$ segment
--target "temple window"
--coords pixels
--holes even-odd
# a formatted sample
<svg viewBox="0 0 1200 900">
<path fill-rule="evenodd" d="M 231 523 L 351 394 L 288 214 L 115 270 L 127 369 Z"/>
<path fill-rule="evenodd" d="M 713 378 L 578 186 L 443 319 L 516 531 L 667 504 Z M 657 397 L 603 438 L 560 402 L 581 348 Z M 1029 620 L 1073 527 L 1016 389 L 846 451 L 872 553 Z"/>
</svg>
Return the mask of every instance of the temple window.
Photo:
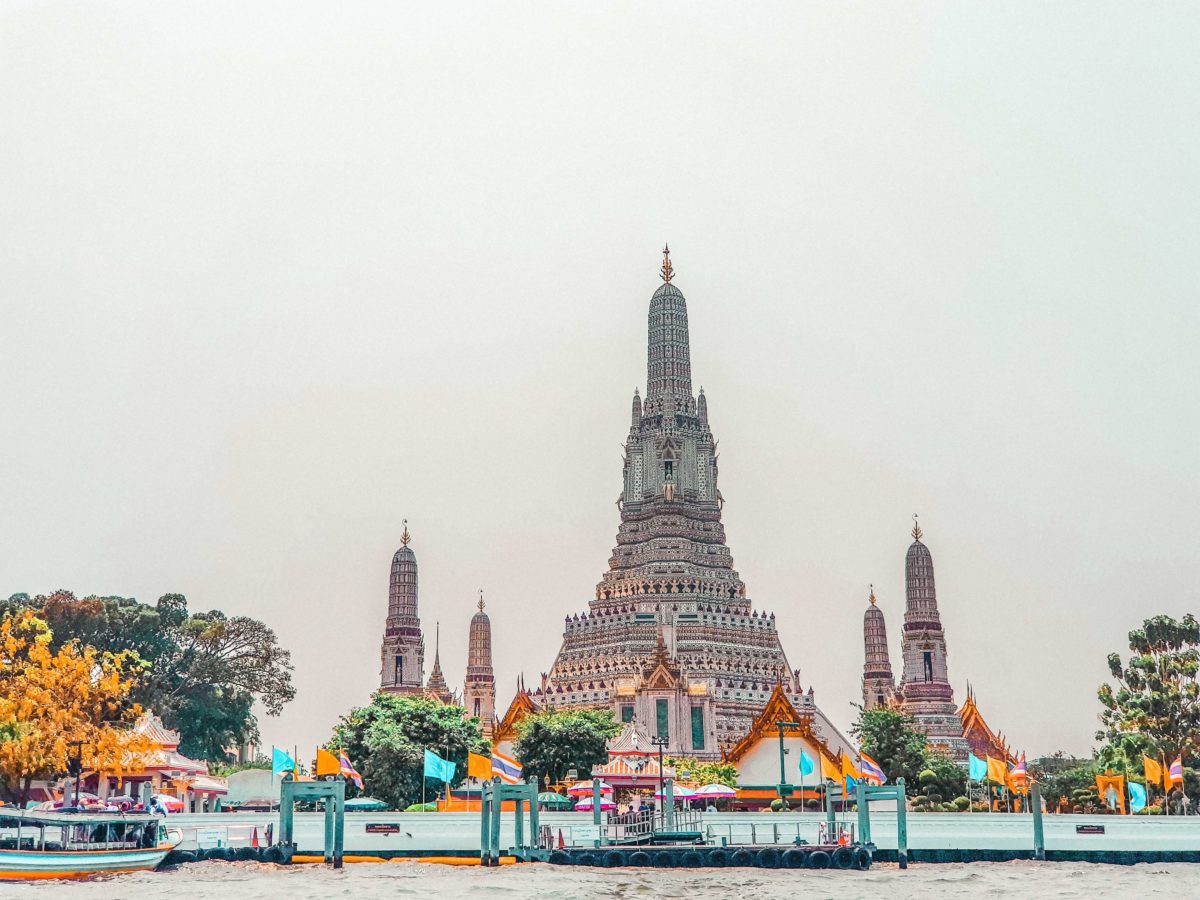
<svg viewBox="0 0 1200 900">
<path fill-rule="evenodd" d="M 664 698 L 657 698 L 655 701 L 656 725 L 656 736 L 661 739 L 669 740 L 668 701 Z"/>
<path fill-rule="evenodd" d="M 925 674 L 925 681 L 929 682 L 933 682 L 932 653 L 926 650 L 923 654 L 923 658 Z"/>
<path fill-rule="evenodd" d="M 622 705 L 620 712 L 621 723 L 628 723 L 633 721 L 634 709 L 633 705 Z"/>
<path fill-rule="evenodd" d="M 399 684 L 403 682 L 404 662 L 404 657 L 398 654 L 395 658 L 394 683 Z"/>
<path fill-rule="evenodd" d="M 702 750 L 705 748 L 704 735 L 704 727 L 703 708 L 698 706 L 691 709 L 692 750 Z"/>
</svg>

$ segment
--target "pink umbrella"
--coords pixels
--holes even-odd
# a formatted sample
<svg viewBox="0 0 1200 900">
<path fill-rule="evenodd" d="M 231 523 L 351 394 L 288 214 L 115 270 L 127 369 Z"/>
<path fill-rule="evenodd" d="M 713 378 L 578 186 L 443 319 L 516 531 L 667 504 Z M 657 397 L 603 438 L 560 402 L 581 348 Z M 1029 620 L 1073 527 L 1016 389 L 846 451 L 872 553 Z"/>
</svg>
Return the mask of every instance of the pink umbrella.
<svg viewBox="0 0 1200 900">
<path fill-rule="evenodd" d="M 591 797 L 585 797 L 577 802 L 574 808 L 577 811 L 593 811 L 593 803 Z M 616 809 L 617 805 L 609 799 L 602 798 L 600 807 L 601 811 L 611 811 Z"/>
<path fill-rule="evenodd" d="M 184 802 L 178 798 L 164 794 L 160 796 L 160 801 L 168 811 L 175 813 L 184 811 Z"/>
<path fill-rule="evenodd" d="M 696 793 L 697 797 L 716 799 L 731 799 L 736 797 L 737 793 L 735 789 L 719 784 L 709 784 L 698 789 Z"/>
<path fill-rule="evenodd" d="M 691 799 L 696 795 L 696 791 L 680 785 L 674 785 L 672 791 L 673 799 L 678 800 L 687 800 Z M 655 799 L 665 799 L 664 795 L 659 792 L 655 792 Z"/>
<path fill-rule="evenodd" d="M 593 786 L 591 781 L 581 781 L 567 788 L 566 793 L 570 796 L 590 796 L 593 792 Z M 600 786 L 602 794 L 612 794 L 613 790 L 612 786 L 605 783 L 601 782 Z"/>
</svg>

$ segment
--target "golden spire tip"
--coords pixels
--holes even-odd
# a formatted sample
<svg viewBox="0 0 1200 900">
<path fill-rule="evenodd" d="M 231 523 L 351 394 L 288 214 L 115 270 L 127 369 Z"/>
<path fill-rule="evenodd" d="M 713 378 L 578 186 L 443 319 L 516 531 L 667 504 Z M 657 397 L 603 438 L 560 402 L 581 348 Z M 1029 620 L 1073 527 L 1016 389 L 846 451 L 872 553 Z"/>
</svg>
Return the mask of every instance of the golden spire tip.
<svg viewBox="0 0 1200 900">
<path fill-rule="evenodd" d="M 403 546 L 407 546 L 412 538 L 407 528 L 407 519 L 402 519 L 403 526 L 403 530 L 401 538 L 402 544 Z"/>
<path fill-rule="evenodd" d="M 918 521 L 918 514 L 913 514 L 914 525 L 911 533 L 914 540 L 919 541 L 923 534 Z"/>
<path fill-rule="evenodd" d="M 873 583 L 870 586 L 870 591 L 869 602 L 872 606 L 876 605 L 876 598 L 874 594 L 873 587 Z"/>
<path fill-rule="evenodd" d="M 665 283 L 670 284 L 674 273 L 672 264 L 669 257 L 669 245 L 665 244 L 663 250 L 664 260 L 660 272 L 660 276 Z"/>
</svg>

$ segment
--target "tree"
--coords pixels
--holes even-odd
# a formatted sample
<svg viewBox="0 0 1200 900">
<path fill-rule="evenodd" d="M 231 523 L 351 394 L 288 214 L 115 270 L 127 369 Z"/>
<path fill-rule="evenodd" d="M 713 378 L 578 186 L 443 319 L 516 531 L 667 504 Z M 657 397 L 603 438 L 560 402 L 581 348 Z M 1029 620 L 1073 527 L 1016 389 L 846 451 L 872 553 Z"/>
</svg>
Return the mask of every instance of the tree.
<svg viewBox="0 0 1200 900">
<path fill-rule="evenodd" d="M 733 763 L 723 762 L 704 762 L 684 757 L 666 757 L 665 765 L 674 768 L 678 780 L 694 783 L 698 786 L 713 784 L 720 784 L 731 787 L 736 786 L 739 772 Z"/>
<path fill-rule="evenodd" d="M 542 784 L 548 775 L 550 782 L 559 783 L 565 780 L 569 770 L 575 769 L 582 779 L 588 777 L 593 766 L 607 762 L 607 741 L 620 732 L 621 726 L 614 719 L 610 710 L 579 709 L 575 710 L 547 710 L 530 715 L 518 725 L 518 736 L 513 748 L 517 759 L 522 764 L 526 776 L 535 775 Z"/>
<path fill-rule="evenodd" d="M 878 763 L 891 782 L 902 776 L 908 785 L 918 786 L 920 773 L 928 768 L 926 760 L 928 754 L 926 737 L 914 729 L 912 719 L 897 709 L 882 707 L 866 710 L 861 708 L 857 722 L 851 726 L 851 733 L 859 743 L 862 749 Z"/>
<path fill-rule="evenodd" d="M 62 589 L 26 603 L 48 621 L 57 643 L 77 640 L 107 652 L 131 651 L 149 667 L 129 699 L 157 713 L 167 726 L 181 731 L 181 753 L 218 762 L 230 758 L 232 749 L 259 736 L 253 708 L 260 701 L 269 715 L 275 715 L 295 696 L 291 681 L 292 669 L 289 652 L 279 646 L 273 631 L 261 622 L 248 617 L 227 617 L 219 611 L 188 615 L 186 598 L 179 594 L 164 594 L 153 607 L 125 597 L 77 597 Z"/>
<path fill-rule="evenodd" d="M 1103 708 L 1100 716 L 1103 727 L 1096 736 L 1132 759 L 1144 752 L 1153 757 L 1161 755 L 1169 761 L 1179 755 L 1194 759 L 1200 754 L 1200 624 L 1190 612 L 1179 621 L 1164 615 L 1145 620 L 1142 627 L 1128 633 L 1131 656 L 1125 664 L 1116 652 L 1108 656 L 1110 674 L 1117 684 L 1105 683 L 1100 686 L 1098 696 Z"/>
<path fill-rule="evenodd" d="M 151 748 L 147 740 L 127 727 L 140 713 L 140 707 L 128 702 L 143 666 L 134 652 L 107 653 L 73 641 L 51 649 L 53 635 L 45 621 L 36 617 L 30 609 L 0 617 L 0 731 L 6 738 L 0 745 L 0 788 L 7 798 L 25 805 L 33 779 L 54 779 L 66 773 L 77 748 L 84 770 L 101 770 L 119 775 L 139 770 L 141 756 Z"/>
<path fill-rule="evenodd" d="M 967 770 L 953 761 L 942 751 L 929 748 L 925 754 L 924 768 L 918 772 L 914 781 L 920 790 L 911 798 L 915 809 L 935 809 L 941 811 L 964 811 L 969 803 L 962 803 L 960 809 L 959 798 L 965 801 Z"/>
<path fill-rule="evenodd" d="M 368 706 L 354 709 L 340 720 L 325 748 L 335 753 L 344 750 L 363 777 L 365 794 L 387 801 L 393 808 L 402 809 L 422 800 L 423 786 L 430 795 L 442 788 L 442 782 L 431 780 L 426 786 L 424 776 L 424 751 L 428 749 L 457 764 L 452 786 L 460 784 L 466 777 L 467 752 L 489 753 L 489 747 L 476 718 L 466 719 L 464 708 L 427 699 L 377 692 Z"/>
</svg>

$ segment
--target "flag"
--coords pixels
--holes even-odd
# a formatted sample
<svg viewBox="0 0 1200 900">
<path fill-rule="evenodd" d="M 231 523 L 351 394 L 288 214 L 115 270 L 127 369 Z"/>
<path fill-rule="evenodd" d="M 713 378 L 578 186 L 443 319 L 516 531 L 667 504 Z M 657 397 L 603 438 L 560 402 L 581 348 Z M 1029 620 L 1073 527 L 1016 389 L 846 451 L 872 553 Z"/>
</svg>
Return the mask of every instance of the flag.
<svg viewBox="0 0 1200 900">
<path fill-rule="evenodd" d="M 1146 807 L 1147 803 L 1147 793 L 1144 786 L 1135 782 L 1128 782 L 1128 788 L 1130 799 L 1130 812 L 1137 813 Z"/>
<path fill-rule="evenodd" d="M 344 748 L 339 754 L 340 772 L 345 778 L 355 783 L 359 790 L 363 791 L 363 780 L 350 761 Z"/>
<path fill-rule="evenodd" d="M 852 784 L 856 786 L 858 781 L 863 777 L 860 771 L 856 768 L 847 754 L 843 753 L 841 761 L 841 774 L 844 779 L 844 788 L 847 795 L 849 795 L 853 789 Z"/>
<path fill-rule="evenodd" d="M 1096 776 L 1097 793 L 1104 803 L 1124 815 L 1126 811 L 1125 794 L 1125 779 L 1123 775 L 1107 774 Z"/>
<path fill-rule="evenodd" d="M 1144 774 L 1148 784 L 1168 786 L 1164 789 L 1170 789 L 1166 780 L 1162 764 L 1158 761 L 1145 756 L 1143 758 Z"/>
<path fill-rule="evenodd" d="M 315 774 L 318 779 L 331 775 L 336 775 L 340 773 L 341 769 L 340 761 L 330 752 L 322 748 L 318 748 L 316 754 L 316 765 Z"/>
<path fill-rule="evenodd" d="M 291 755 L 278 748 L 273 748 L 272 761 L 272 776 L 295 772 L 296 768 L 296 764 Z"/>
<path fill-rule="evenodd" d="M 493 769 L 492 762 L 490 757 L 469 752 L 468 756 L 467 771 L 468 777 L 483 780 L 488 780 L 492 777 Z"/>
<path fill-rule="evenodd" d="M 799 769 L 802 777 L 812 775 L 815 771 L 815 763 L 811 756 L 805 751 L 801 750 L 799 762 Z"/>
<path fill-rule="evenodd" d="M 1008 773 L 1010 789 L 1019 793 L 1028 790 L 1028 776 L 1024 754 L 1023 753 L 1021 759 L 1011 767 Z"/>
<path fill-rule="evenodd" d="M 969 778 L 971 781 L 982 782 L 987 779 L 988 768 L 987 764 L 984 760 L 977 757 L 972 753 L 969 753 Z"/>
<path fill-rule="evenodd" d="M 1003 762 L 1005 761 L 986 756 L 987 774 L 987 779 L 997 784 L 1003 785 L 1006 784 L 1007 768 Z"/>
<path fill-rule="evenodd" d="M 1173 784 L 1183 785 L 1183 769 L 1182 758 L 1180 754 L 1170 765 L 1169 770 L 1169 781 Z"/>
<path fill-rule="evenodd" d="M 456 766 L 452 761 L 445 760 L 426 748 L 424 752 L 424 777 L 449 783 L 454 777 Z"/>
<path fill-rule="evenodd" d="M 521 783 L 523 770 L 522 766 L 508 756 L 493 751 L 491 761 L 492 774 L 508 784 L 516 784 Z"/>
<path fill-rule="evenodd" d="M 887 777 L 879 765 L 870 757 L 865 753 L 860 752 L 860 765 L 863 779 L 872 784 L 881 785 L 887 782 Z"/>
<path fill-rule="evenodd" d="M 841 774 L 835 762 L 827 757 L 822 753 L 820 757 L 822 779 L 835 782 L 841 780 Z"/>
</svg>

